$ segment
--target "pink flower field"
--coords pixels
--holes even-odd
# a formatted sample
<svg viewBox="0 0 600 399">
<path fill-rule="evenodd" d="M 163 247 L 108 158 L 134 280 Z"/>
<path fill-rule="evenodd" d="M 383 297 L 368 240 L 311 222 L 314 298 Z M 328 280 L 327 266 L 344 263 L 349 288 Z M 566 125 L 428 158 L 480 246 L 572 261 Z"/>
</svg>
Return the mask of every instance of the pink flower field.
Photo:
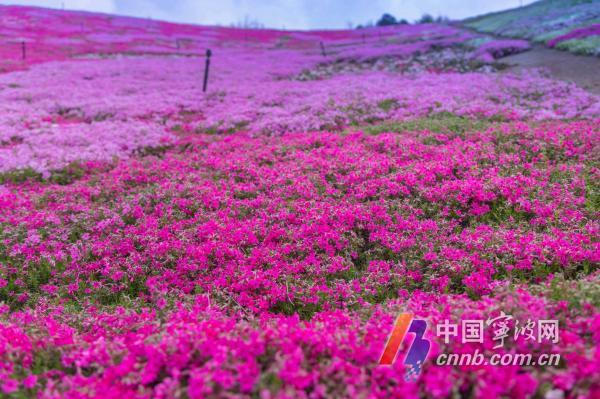
<svg viewBox="0 0 600 399">
<path fill-rule="evenodd" d="M 0 6 L 0 160 L 0 397 L 13 398 L 549 398 L 600 398 L 600 98 L 570 83 L 557 80 L 542 70 L 506 72 L 497 58 L 530 48 L 525 40 L 491 38 L 453 25 L 423 24 L 336 31 L 251 30 L 184 25 L 108 15 Z M 393 365 L 378 364 L 399 315 L 404 312 L 428 323 L 424 336 L 432 347 L 417 379 L 408 379 L 402 358 L 412 345 L 408 335 Z M 442 355 L 475 353 L 488 355 L 553 354 L 560 356 L 558 365 L 441 365 Z M 489 320 L 501 314 L 510 315 L 511 332 L 500 347 L 494 329 L 486 328 L 481 342 L 465 342 L 464 320 Z M 513 333 L 521 325 L 542 320 L 558 321 L 555 340 L 525 339 Z M 435 329 L 448 321 L 459 326 L 454 338 L 444 339 Z M 213 50 L 207 92 L 202 91 L 206 48 Z"/>
</svg>

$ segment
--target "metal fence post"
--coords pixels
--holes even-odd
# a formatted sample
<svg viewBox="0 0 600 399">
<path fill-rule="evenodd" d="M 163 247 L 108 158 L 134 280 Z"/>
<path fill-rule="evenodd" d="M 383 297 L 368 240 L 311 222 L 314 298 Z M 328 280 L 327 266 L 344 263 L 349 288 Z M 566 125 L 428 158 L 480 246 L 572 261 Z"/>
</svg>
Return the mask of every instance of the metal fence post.
<svg viewBox="0 0 600 399">
<path fill-rule="evenodd" d="M 208 80 L 210 64 L 210 58 L 212 54 L 211 50 L 207 48 L 206 53 L 206 58 L 204 75 L 203 88 L 203 92 L 206 92 Z"/>
</svg>

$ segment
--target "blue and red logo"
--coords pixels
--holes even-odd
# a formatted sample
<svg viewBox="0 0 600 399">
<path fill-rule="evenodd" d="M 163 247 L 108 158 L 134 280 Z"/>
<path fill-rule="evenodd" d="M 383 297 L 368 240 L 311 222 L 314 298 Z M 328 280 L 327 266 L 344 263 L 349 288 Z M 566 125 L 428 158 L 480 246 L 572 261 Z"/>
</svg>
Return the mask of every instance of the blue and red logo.
<svg viewBox="0 0 600 399">
<path fill-rule="evenodd" d="M 420 319 L 414 319 L 413 314 L 404 313 L 398 316 L 385 348 L 379 361 L 379 365 L 392 365 L 398 354 L 401 345 L 407 333 L 412 333 L 415 335 L 412 343 L 409 348 L 403 363 L 406 368 L 405 380 L 409 381 L 415 381 L 421 373 L 422 366 L 428 355 L 430 348 L 430 344 L 429 340 L 423 338 L 427 325 L 427 321 Z"/>
</svg>

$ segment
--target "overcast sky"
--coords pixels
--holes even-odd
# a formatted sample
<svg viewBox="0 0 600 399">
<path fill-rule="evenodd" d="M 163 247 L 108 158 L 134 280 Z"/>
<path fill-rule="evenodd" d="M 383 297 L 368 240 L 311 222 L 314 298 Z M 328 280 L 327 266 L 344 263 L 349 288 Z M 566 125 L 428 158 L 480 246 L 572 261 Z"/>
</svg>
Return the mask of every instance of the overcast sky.
<svg viewBox="0 0 600 399">
<path fill-rule="evenodd" d="M 426 12 L 434 16 L 443 15 L 455 19 L 459 19 L 484 13 L 513 7 L 534 2 L 530 0 L 28 0 L 4 1 L 0 0 L 0 4 L 34 5 L 48 7 L 95 11 L 180 22 L 210 25 L 229 25 L 246 20 L 256 21 L 267 27 L 293 29 L 346 28 L 351 23 L 355 25 L 375 20 L 384 12 L 388 12 L 397 17 L 413 21 Z"/>
</svg>

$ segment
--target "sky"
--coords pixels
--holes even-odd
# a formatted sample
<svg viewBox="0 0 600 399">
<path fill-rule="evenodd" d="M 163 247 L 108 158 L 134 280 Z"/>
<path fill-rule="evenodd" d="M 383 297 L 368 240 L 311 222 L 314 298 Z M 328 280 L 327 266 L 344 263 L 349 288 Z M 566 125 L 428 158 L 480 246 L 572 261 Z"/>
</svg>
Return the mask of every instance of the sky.
<svg viewBox="0 0 600 399">
<path fill-rule="evenodd" d="M 434 16 L 442 15 L 454 19 L 460 19 L 489 12 L 512 8 L 533 2 L 533 0 L 28 0 L 6 1 L 0 0 L 0 4 L 14 4 L 93 11 L 196 24 L 228 26 L 246 21 L 257 22 L 266 27 L 290 29 L 339 29 L 375 21 L 386 11 L 399 19 L 403 18 L 413 22 L 426 12 Z"/>
</svg>

